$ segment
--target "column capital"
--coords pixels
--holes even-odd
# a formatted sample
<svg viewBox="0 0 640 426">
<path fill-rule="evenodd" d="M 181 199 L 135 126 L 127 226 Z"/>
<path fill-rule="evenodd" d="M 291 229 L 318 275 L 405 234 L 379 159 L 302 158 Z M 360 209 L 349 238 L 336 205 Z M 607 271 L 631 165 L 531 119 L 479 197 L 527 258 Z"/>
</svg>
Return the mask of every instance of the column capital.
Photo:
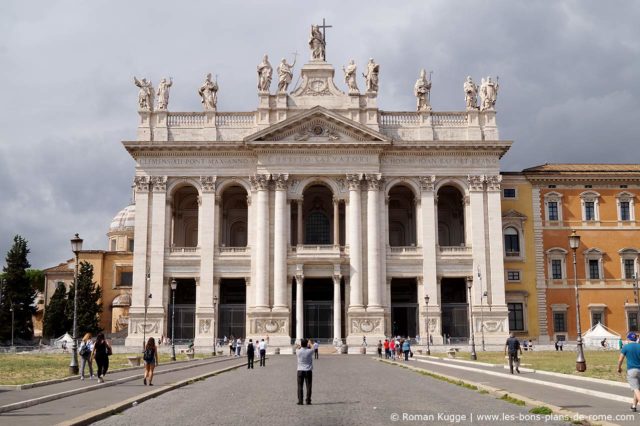
<svg viewBox="0 0 640 426">
<path fill-rule="evenodd" d="M 368 186 L 368 190 L 371 191 L 379 191 L 381 186 L 382 181 L 382 177 L 380 173 L 376 174 L 366 174 L 365 177 Z"/>
<path fill-rule="evenodd" d="M 340 203 L 341 199 L 336 196 L 333 196 L 332 200 L 334 205 Z"/>
<path fill-rule="evenodd" d="M 422 176 L 418 177 L 418 178 L 420 185 L 421 191 L 425 192 L 428 191 L 434 191 L 436 177 L 435 175 L 431 175 L 429 176 Z"/>
<path fill-rule="evenodd" d="M 487 186 L 487 190 L 490 191 L 500 191 L 501 183 L 502 179 L 502 175 L 495 175 L 491 176 L 487 176 L 486 178 Z"/>
<path fill-rule="evenodd" d="M 416 280 L 418 285 L 423 285 L 424 281 L 424 279 L 423 275 L 418 275 L 417 277 L 416 275 Z"/>
<path fill-rule="evenodd" d="M 245 279 L 246 286 L 250 286 L 251 284 L 251 278 L 250 276 L 246 276 Z"/>
<path fill-rule="evenodd" d="M 361 182 L 363 176 L 360 172 L 360 174 L 347 174 L 346 177 L 347 185 L 350 191 L 353 190 L 359 190 Z"/>
<path fill-rule="evenodd" d="M 468 175 L 467 179 L 468 181 L 470 191 L 483 191 L 484 187 L 485 177 L 484 175 Z"/>
<path fill-rule="evenodd" d="M 259 191 L 264 190 L 268 190 L 270 175 L 268 174 L 257 174 L 249 177 L 252 190 L 257 190 Z"/>
<path fill-rule="evenodd" d="M 275 189 L 279 191 L 283 191 L 287 189 L 289 175 L 287 174 L 273 174 L 271 177 L 272 179 L 275 183 Z"/>
<path fill-rule="evenodd" d="M 217 177 L 215 176 L 200 176 L 200 181 L 202 188 L 203 192 L 206 193 L 215 192 L 216 186 L 216 181 Z"/>
<path fill-rule="evenodd" d="M 138 192 L 148 192 L 149 190 L 149 180 L 147 176 L 136 176 L 134 177 L 134 181 L 135 191 Z"/>
<path fill-rule="evenodd" d="M 151 176 L 149 181 L 150 187 L 151 187 L 153 192 L 166 192 L 167 180 L 167 176 Z"/>
</svg>

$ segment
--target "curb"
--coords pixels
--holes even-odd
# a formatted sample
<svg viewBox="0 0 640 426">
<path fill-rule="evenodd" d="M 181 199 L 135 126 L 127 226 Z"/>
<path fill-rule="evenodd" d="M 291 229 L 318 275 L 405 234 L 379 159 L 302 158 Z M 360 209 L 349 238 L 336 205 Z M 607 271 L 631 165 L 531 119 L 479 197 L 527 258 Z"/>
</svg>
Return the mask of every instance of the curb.
<svg viewBox="0 0 640 426">
<path fill-rule="evenodd" d="M 541 406 L 545 406 L 551 409 L 556 414 L 563 416 L 568 416 L 573 419 L 582 416 L 580 413 L 568 410 L 549 403 L 537 400 L 488 385 L 461 379 L 457 377 L 444 374 L 438 372 L 434 372 L 424 368 L 420 368 L 398 363 L 399 362 L 376 359 L 380 362 L 407 368 L 407 369 L 419 372 L 426 372 L 450 380 L 459 382 L 477 387 L 480 390 L 485 390 L 490 394 L 499 398 L 503 397 L 506 394 L 520 400 L 524 401 L 526 405 L 532 407 Z M 619 426 L 619 424 L 602 421 L 597 424 L 604 426 Z M 436 376 L 432 378 L 438 380 Z"/>
<path fill-rule="evenodd" d="M 82 387 L 40 397 L 14 403 L 2 406 L 0 406 L 0 413 L 3 413 L 25 408 L 60 399 L 82 393 L 88 392 L 102 388 L 108 387 L 138 379 L 143 378 L 144 373 L 132 375 L 111 381 L 93 385 Z M 188 369 L 204 365 L 214 364 L 220 362 L 227 361 L 222 359 L 222 361 L 218 361 L 203 363 L 196 365 L 189 365 L 171 369 L 155 372 L 154 375 L 159 375 Z M 140 370 L 140 366 L 135 368 Z"/>
<path fill-rule="evenodd" d="M 6 390 L 10 391 L 30 389 L 69 381 L 78 380 L 79 375 L 73 375 L 62 378 L 53 379 L 37 382 L 15 385 L 0 385 L 0 390 Z M 140 365 L 141 366 L 132 366 L 111 370 L 112 373 L 130 371 L 138 369 L 144 366 Z M 185 363 L 194 361 L 195 360 L 182 360 L 180 361 L 170 362 L 172 365 Z M 218 357 L 209 356 L 211 357 L 199 358 L 195 361 L 206 361 L 212 359 L 220 358 Z"/>
<path fill-rule="evenodd" d="M 112 415 L 117 414 L 131 407 L 147 400 L 192 383 L 201 380 L 229 371 L 239 368 L 247 364 L 246 362 L 244 363 L 207 373 L 187 379 L 181 381 L 128 399 L 109 406 L 58 424 L 60 426 L 72 426 L 87 425 L 106 418 Z"/>
</svg>

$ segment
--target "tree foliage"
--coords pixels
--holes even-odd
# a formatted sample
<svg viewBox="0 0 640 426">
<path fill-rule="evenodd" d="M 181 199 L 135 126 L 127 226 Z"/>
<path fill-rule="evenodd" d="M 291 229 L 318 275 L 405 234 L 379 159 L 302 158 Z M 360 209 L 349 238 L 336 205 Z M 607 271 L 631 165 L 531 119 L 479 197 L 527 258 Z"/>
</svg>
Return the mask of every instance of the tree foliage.
<svg viewBox="0 0 640 426">
<path fill-rule="evenodd" d="M 95 335 L 102 330 L 99 323 L 99 315 L 102 311 L 101 294 L 101 289 L 93 280 L 93 265 L 88 262 L 81 262 L 79 266 L 78 281 L 77 316 L 77 337 L 81 337 L 84 333 L 89 332 Z M 66 315 L 70 322 L 70 334 L 73 334 L 73 309 L 76 287 L 75 282 L 69 289 L 66 307 Z"/>
<path fill-rule="evenodd" d="M 27 269 L 26 274 L 31 284 L 32 288 L 40 292 L 44 291 L 45 276 L 43 271 L 39 269 Z"/>
<path fill-rule="evenodd" d="M 66 306 L 67 293 L 64 284 L 60 283 L 57 287 L 46 308 L 43 323 L 43 336 L 49 338 L 55 338 L 60 336 L 71 329 L 71 326 L 65 312 Z"/>
<path fill-rule="evenodd" d="M 3 268 L 2 298 L 0 302 L 0 340 L 8 341 L 11 337 L 12 326 L 11 315 L 11 308 L 13 308 L 15 338 L 28 340 L 33 337 L 33 328 L 32 317 L 36 310 L 34 303 L 36 291 L 32 286 L 26 271 L 30 266 L 27 257 L 29 251 L 26 240 L 20 236 L 16 234 L 13 245 L 6 255 L 6 264 Z"/>
</svg>

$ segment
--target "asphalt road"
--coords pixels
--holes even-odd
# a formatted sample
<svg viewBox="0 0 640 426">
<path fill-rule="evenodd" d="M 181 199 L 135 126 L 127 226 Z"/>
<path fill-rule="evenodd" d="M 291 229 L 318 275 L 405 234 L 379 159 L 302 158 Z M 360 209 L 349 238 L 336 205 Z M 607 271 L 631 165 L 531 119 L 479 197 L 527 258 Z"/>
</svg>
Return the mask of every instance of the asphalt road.
<svg viewBox="0 0 640 426">
<path fill-rule="evenodd" d="M 428 377 L 409 370 L 378 362 L 367 356 L 326 356 L 314 362 L 313 393 L 313 405 L 296 406 L 296 362 L 294 356 L 283 356 L 269 358 L 267 367 L 250 370 L 243 368 L 186 386 L 145 402 L 96 424 L 103 425 L 138 425 L 143 424 L 166 425 L 170 424 L 197 425 L 209 424 L 224 425 L 248 424 L 311 425 L 454 424 L 539 424 L 541 420 L 532 417 L 527 408 L 517 406 L 494 397 Z M 567 423 L 547 420 L 548 425 Z M 498 416 L 492 419 L 481 419 L 483 415 Z"/>
</svg>

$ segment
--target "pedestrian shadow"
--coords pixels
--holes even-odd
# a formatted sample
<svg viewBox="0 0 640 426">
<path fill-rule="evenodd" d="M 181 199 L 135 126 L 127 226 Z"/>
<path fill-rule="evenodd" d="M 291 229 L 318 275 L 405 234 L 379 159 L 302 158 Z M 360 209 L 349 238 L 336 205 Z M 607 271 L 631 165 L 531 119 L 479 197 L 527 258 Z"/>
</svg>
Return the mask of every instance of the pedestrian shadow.
<svg viewBox="0 0 640 426">
<path fill-rule="evenodd" d="M 358 404 L 361 402 L 359 401 L 342 401 L 340 402 L 324 402 L 318 403 L 314 402 L 313 405 L 343 405 Z"/>
</svg>

